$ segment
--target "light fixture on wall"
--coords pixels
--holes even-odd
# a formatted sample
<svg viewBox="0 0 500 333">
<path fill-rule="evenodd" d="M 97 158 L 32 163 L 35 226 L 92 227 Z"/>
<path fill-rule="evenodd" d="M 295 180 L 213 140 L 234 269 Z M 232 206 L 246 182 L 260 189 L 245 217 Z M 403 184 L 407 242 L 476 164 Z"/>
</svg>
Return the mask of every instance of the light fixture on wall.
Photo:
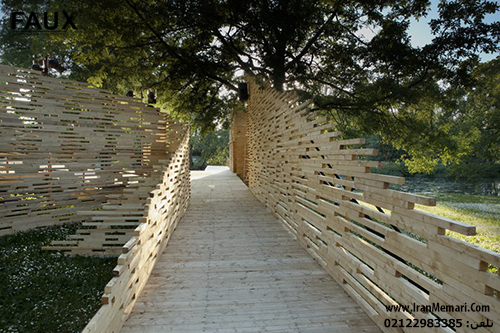
<svg viewBox="0 0 500 333">
<path fill-rule="evenodd" d="M 240 101 L 247 101 L 249 97 L 248 86 L 249 85 L 245 82 L 241 82 L 239 83 L 238 84 L 238 96 Z"/>
</svg>

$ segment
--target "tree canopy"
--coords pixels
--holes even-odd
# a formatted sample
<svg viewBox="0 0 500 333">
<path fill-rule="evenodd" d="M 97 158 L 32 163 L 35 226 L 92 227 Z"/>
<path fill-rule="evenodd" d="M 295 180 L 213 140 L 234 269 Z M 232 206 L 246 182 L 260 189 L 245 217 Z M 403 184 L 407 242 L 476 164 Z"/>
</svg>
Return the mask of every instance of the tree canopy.
<svg viewBox="0 0 500 333">
<path fill-rule="evenodd" d="M 430 0 L 313 1 L 293 0 L 161 0 L 71 0 L 33 0 L 22 2 L 5 0 L 2 9 L 5 14 L 21 8 L 26 12 L 33 8 L 55 11 L 59 9 L 78 13 L 76 19 L 78 29 L 56 34 L 16 34 L 8 29 L 8 15 L 4 16 L 1 37 L 3 62 L 26 66 L 34 55 L 58 54 L 71 70 L 72 77 L 118 91 L 128 90 L 132 87 L 155 90 L 162 105 L 202 128 L 214 128 L 216 123 L 226 120 L 236 101 L 234 93 L 243 72 L 271 82 L 276 89 L 299 89 L 305 98 L 312 98 L 316 108 L 330 114 L 343 132 L 357 134 L 378 133 L 386 140 L 392 140 L 415 156 L 426 157 L 428 151 L 437 150 L 445 160 L 447 152 L 455 157 L 459 152 L 456 142 L 450 142 L 449 133 L 435 123 L 446 118 L 445 110 L 458 105 L 456 94 L 476 86 L 479 77 L 473 74 L 479 65 L 478 54 L 499 52 L 500 22 L 486 23 L 485 16 L 498 13 L 500 6 L 496 1 L 443 0 L 438 3 L 439 17 L 430 21 L 430 27 L 435 37 L 424 47 L 413 46 L 408 31 L 411 20 L 424 18 L 430 12 Z"/>
</svg>

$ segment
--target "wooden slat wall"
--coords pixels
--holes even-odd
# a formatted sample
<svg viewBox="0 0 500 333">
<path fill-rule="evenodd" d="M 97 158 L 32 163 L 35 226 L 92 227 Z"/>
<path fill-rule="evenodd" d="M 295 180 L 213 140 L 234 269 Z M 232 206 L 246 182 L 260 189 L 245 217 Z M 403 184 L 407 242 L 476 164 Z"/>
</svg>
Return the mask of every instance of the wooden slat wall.
<svg viewBox="0 0 500 333">
<path fill-rule="evenodd" d="M 122 193 L 123 187 L 131 184 L 130 175 L 148 177 L 167 155 L 165 148 L 167 140 L 167 117 L 156 110 L 130 98 L 114 95 L 106 91 L 89 87 L 85 84 L 67 80 L 45 77 L 36 72 L 0 65 L 0 177 L 0 235 L 37 227 L 84 220 L 86 216 L 76 214 L 77 210 L 92 210 L 101 206 L 109 195 Z"/>
<path fill-rule="evenodd" d="M 500 266 L 500 255 L 445 235 L 447 229 L 467 235 L 475 235 L 475 227 L 423 212 L 414 208 L 414 204 L 435 205 L 434 199 L 392 190 L 390 184 L 404 184 L 404 178 L 370 173 L 370 168 L 379 166 L 379 162 L 368 161 L 362 157 L 377 155 L 377 150 L 363 148 L 364 139 L 341 140 L 328 119 L 307 109 L 310 102 L 300 103 L 296 94 L 278 92 L 268 87 L 263 89 L 250 79 L 250 99 L 248 103 L 248 167 L 248 183 L 254 194 L 274 212 L 309 252 L 359 304 L 384 331 L 423 331 L 422 328 L 385 328 L 384 319 L 463 319 L 463 326 L 456 332 L 466 332 L 472 329 L 467 326 L 493 320 L 493 328 L 479 327 L 476 332 L 500 332 L 500 302 L 498 296 L 500 277 L 487 271 L 488 265 Z M 427 305 L 438 302 L 442 305 L 489 305 L 490 311 L 468 312 L 435 312 L 429 313 L 387 312 L 385 306 L 392 304 L 412 305 L 412 303 Z M 452 332 L 442 328 L 425 328 L 425 332 Z"/>
<path fill-rule="evenodd" d="M 73 81 L 44 77 L 35 72 L 0 65 L 0 137 L 0 186 L 1 206 L 0 235 L 46 225 L 86 220 L 77 235 L 71 235 L 68 240 L 56 242 L 45 249 L 60 250 L 75 254 L 119 255 L 113 278 L 106 286 L 101 308 L 85 328 L 84 332 L 119 332 L 140 293 L 147 281 L 156 261 L 163 251 L 180 219 L 188 207 L 190 195 L 189 162 L 189 130 L 158 111 L 130 98 L 117 96 Z"/>
<path fill-rule="evenodd" d="M 246 182 L 246 164 L 246 146 L 247 140 L 246 136 L 247 130 L 247 114 L 242 111 L 233 114 L 230 131 L 229 154 L 229 166 L 230 170 L 237 174 L 239 178 Z"/>
<path fill-rule="evenodd" d="M 82 332 L 108 333 L 119 332 L 131 311 L 138 297 L 146 283 L 156 262 L 166 246 L 179 221 L 187 209 L 190 197 L 189 162 L 189 131 L 185 131 L 181 141 L 175 145 L 176 149 L 172 152 L 171 157 L 161 169 L 161 178 L 155 189 L 151 191 L 147 200 L 142 221 L 134 231 L 134 235 L 122 248 L 123 253 L 118 257 L 118 264 L 114 270 L 115 277 L 107 284 L 102 300 L 103 305 Z"/>
<path fill-rule="evenodd" d="M 56 250 L 65 252 L 69 254 L 94 255 L 118 255 L 122 253 L 122 246 L 134 235 L 134 230 L 143 219 L 146 203 L 152 189 L 162 182 L 163 175 L 161 171 L 167 161 L 157 160 L 164 165 L 154 166 L 154 170 L 144 175 L 139 175 L 132 178 L 127 186 L 122 188 L 121 192 L 107 195 L 107 200 L 100 209 L 88 211 L 77 211 L 77 215 L 87 217 L 76 235 L 69 235 L 65 241 L 53 241 L 50 246 L 43 247 L 44 250 Z M 167 121 L 167 130 L 165 151 L 169 156 L 174 153 L 180 142 L 184 137 L 187 130 L 184 126 L 173 121 Z"/>
</svg>

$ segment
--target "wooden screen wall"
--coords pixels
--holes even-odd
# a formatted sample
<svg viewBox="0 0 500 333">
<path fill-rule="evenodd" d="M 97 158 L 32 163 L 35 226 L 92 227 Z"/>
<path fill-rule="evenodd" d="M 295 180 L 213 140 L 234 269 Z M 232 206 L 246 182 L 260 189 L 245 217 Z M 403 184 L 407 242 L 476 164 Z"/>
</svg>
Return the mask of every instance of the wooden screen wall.
<svg viewBox="0 0 500 333">
<path fill-rule="evenodd" d="M 476 332 L 500 332 L 500 302 L 498 296 L 500 277 L 487 271 L 489 265 L 500 266 L 500 255 L 445 235 L 447 229 L 466 235 L 475 235 L 475 227 L 416 210 L 415 204 L 435 206 L 435 199 L 389 189 L 391 184 L 404 184 L 404 178 L 371 173 L 371 168 L 380 166 L 379 162 L 362 159 L 377 154 L 376 150 L 363 148 L 364 139 L 341 140 L 328 119 L 308 109 L 308 102 L 300 103 L 296 94 L 278 92 L 268 88 L 263 89 L 250 80 L 250 99 L 248 103 L 248 167 L 248 184 L 254 194 L 273 211 L 310 253 L 359 304 L 384 331 L 453 332 L 448 328 L 386 328 L 385 319 L 404 319 L 403 324 L 407 325 L 407 319 L 431 319 L 462 320 L 462 326 L 456 328 L 456 332 L 467 332 L 476 324 L 494 322 L 493 327 L 478 327 Z M 387 312 L 385 305 L 413 305 L 486 305 L 490 309 L 475 311 Z"/>
<path fill-rule="evenodd" d="M 126 187 L 122 188 L 120 192 L 106 195 L 107 200 L 100 208 L 93 210 L 78 210 L 77 215 L 85 216 L 85 220 L 74 235 L 68 235 L 65 240 L 55 240 L 48 246 L 43 247 L 44 250 L 58 250 L 69 254 L 98 255 L 120 255 L 124 244 L 133 236 L 134 230 L 144 218 L 144 211 L 148 209 L 147 204 L 151 190 L 163 182 L 161 170 L 167 165 L 167 160 L 159 160 L 160 165 L 154 166 L 154 170 L 144 175 L 133 175 Z M 184 138 L 188 129 L 183 125 L 170 120 L 167 124 L 166 144 L 165 149 L 169 157 L 176 152 L 180 143 Z"/>
<path fill-rule="evenodd" d="M 145 285 L 157 260 L 165 248 L 179 221 L 188 207 L 190 195 L 189 160 L 189 131 L 183 131 L 182 137 L 175 145 L 170 158 L 161 168 L 161 176 L 157 185 L 151 189 L 143 210 L 142 221 L 134 231 L 133 237 L 122 247 L 122 253 L 118 258 L 118 264 L 114 270 L 114 278 L 107 284 L 102 300 L 102 306 L 82 332 L 87 333 L 118 333 L 129 315 L 138 297 Z"/>
<path fill-rule="evenodd" d="M 128 97 L 113 95 L 107 91 L 91 88 L 87 84 L 42 76 L 39 72 L 4 66 L 0 67 L 0 235 L 37 227 L 84 220 L 86 216 L 76 214 L 77 210 L 92 210 L 105 202 L 107 195 L 121 192 L 130 182 L 131 176 L 148 176 L 157 164 L 166 159 L 166 116 L 156 110 Z"/>
<path fill-rule="evenodd" d="M 118 96 L 72 81 L 45 77 L 35 72 L 0 65 L 0 100 L 1 106 L 0 129 L 0 185 L 1 207 L 0 234 L 60 223 L 86 220 L 76 235 L 70 235 L 66 241 L 56 241 L 45 249 L 65 251 L 74 254 L 118 255 L 118 263 L 113 272 L 114 276 L 106 286 L 102 300 L 103 305 L 85 328 L 83 332 L 119 332 L 147 281 L 155 264 L 188 206 L 190 197 L 189 160 L 189 129 L 158 111 L 130 98 Z"/>
<path fill-rule="evenodd" d="M 246 149 L 247 139 L 246 135 L 247 131 L 247 115 L 244 111 L 240 111 L 233 114 L 230 131 L 229 154 L 229 168 L 241 178 L 246 183 L 246 174 L 247 173 L 246 166 Z"/>
</svg>

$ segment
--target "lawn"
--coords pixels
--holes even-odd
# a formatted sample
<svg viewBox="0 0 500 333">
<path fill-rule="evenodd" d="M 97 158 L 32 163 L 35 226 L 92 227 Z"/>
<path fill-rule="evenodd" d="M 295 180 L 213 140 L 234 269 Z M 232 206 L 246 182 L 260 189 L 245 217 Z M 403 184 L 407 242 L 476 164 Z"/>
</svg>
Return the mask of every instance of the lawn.
<svg viewBox="0 0 500 333">
<path fill-rule="evenodd" d="M 496 196 L 469 195 L 465 194 L 445 193 L 419 193 L 423 195 L 436 197 L 437 205 L 433 207 L 418 205 L 415 206 L 416 209 L 458 221 L 467 224 L 476 226 L 476 236 L 467 236 L 451 231 L 446 231 L 448 235 L 495 252 L 500 252 L 500 197 Z M 490 265 L 489 271 L 495 273 L 499 270 L 497 267 Z M 375 209 L 375 207 L 367 203 L 361 202 L 362 205 Z M 408 234 L 412 237 L 419 237 L 414 235 Z"/>
<path fill-rule="evenodd" d="M 428 212 L 468 224 L 476 226 L 477 235 L 473 236 L 466 236 L 453 232 L 447 232 L 454 237 L 460 239 L 496 252 L 500 252 L 500 197 L 496 196 L 486 196 L 443 193 L 430 193 L 437 198 L 437 205 L 434 207 L 428 207 L 419 205 L 415 208 Z"/>
<path fill-rule="evenodd" d="M 52 252 L 42 251 L 41 246 L 49 244 L 52 239 L 63 239 L 66 234 L 74 233 L 79 225 L 64 225 L 55 227 L 46 228 L 0 237 L 0 332 L 80 332 L 100 307 L 100 298 L 107 283 L 112 277 L 112 271 L 117 262 L 116 258 L 71 257 Z"/>
<path fill-rule="evenodd" d="M 41 246 L 49 244 L 52 239 L 63 239 L 66 234 L 74 234 L 79 225 L 64 225 L 0 237 L 0 332 L 80 332 L 100 307 L 100 300 L 104 287 L 112 277 L 112 271 L 116 264 L 116 258 L 74 257 L 65 256 L 59 253 L 41 251 Z M 416 206 L 418 209 L 476 226 L 477 236 L 466 236 L 449 231 L 451 236 L 500 253 L 500 197 L 456 194 L 430 193 L 437 198 L 437 207 Z"/>
</svg>

